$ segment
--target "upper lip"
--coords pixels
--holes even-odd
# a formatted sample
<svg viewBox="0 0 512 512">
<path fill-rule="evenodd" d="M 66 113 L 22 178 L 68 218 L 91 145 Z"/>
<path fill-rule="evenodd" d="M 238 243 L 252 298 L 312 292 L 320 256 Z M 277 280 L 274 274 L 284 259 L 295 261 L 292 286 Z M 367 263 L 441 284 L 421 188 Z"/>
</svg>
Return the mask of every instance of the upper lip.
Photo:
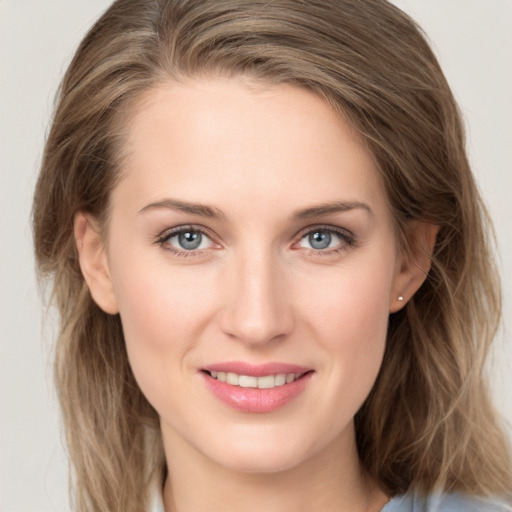
<svg viewBox="0 0 512 512">
<path fill-rule="evenodd" d="M 263 364 L 254 364 L 238 361 L 229 361 L 225 362 L 216 363 L 202 367 L 200 370 L 210 372 L 229 372 L 241 375 L 260 377 L 271 375 L 292 373 L 303 374 L 313 369 L 299 365 L 279 362 L 270 362 Z"/>
</svg>

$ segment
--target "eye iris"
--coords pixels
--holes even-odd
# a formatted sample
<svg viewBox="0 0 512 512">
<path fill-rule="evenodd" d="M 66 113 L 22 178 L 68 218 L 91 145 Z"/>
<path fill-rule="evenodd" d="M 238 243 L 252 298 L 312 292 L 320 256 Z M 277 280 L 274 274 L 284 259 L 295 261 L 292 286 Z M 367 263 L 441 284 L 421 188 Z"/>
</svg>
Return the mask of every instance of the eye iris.
<svg viewBox="0 0 512 512">
<path fill-rule="evenodd" d="M 331 241 L 332 237 L 330 233 L 325 231 L 317 231 L 309 234 L 309 242 L 311 246 L 315 249 L 324 249 L 330 246 Z"/>
<path fill-rule="evenodd" d="M 188 231 L 178 234 L 178 240 L 179 244 L 182 248 L 186 250 L 190 250 L 197 249 L 201 244 L 202 239 L 202 235 L 200 232 L 192 231 Z"/>
</svg>

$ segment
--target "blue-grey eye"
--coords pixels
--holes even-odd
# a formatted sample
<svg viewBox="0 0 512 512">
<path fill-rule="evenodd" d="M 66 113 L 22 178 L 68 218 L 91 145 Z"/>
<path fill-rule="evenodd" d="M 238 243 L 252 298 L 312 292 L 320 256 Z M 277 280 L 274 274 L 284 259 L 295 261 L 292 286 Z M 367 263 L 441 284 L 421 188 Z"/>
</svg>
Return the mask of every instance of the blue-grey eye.
<svg viewBox="0 0 512 512">
<path fill-rule="evenodd" d="M 326 231 L 316 231 L 308 234 L 308 239 L 310 246 L 314 249 L 318 250 L 325 249 L 329 247 L 331 243 L 332 237 L 331 233 Z"/>
<path fill-rule="evenodd" d="M 173 234 L 168 238 L 168 242 L 171 246 L 181 250 L 190 251 L 207 248 L 210 247 L 211 243 L 210 239 L 200 231 L 192 229 L 186 229 Z"/>
<path fill-rule="evenodd" d="M 338 234 L 336 231 L 327 229 L 317 229 L 311 231 L 303 236 L 300 242 L 301 247 L 320 251 L 341 246 L 346 245 L 348 242 L 342 234 Z"/>
<path fill-rule="evenodd" d="M 202 239 L 202 235 L 200 232 L 192 231 L 188 231 L 178 234 L 178 242 L 181 247 L 186 250 L 193 250 L 198 248 L 201 244 Z"/>
</svg>

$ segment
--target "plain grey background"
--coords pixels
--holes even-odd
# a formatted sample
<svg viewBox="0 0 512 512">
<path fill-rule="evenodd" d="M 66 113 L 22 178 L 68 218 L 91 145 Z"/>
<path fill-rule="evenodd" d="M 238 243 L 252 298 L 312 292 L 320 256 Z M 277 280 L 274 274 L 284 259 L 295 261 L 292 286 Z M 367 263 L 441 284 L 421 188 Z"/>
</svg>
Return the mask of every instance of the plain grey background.
<svg viewBox="0 0 512 512">
<path fill-rule="evenodd" d="M 40 301 L 35 283 L 29 219 L 32 194 L 54 96 L 60 78 L 79 41 L 93 21 L 111 2 L 104 0 L 0 0 L 0 338 L 0 512 L 44 512 L 69 510 L 67 495 L 67 463 L 59 429 L 58 411 L 52 386 L 51 351 L 55 328 L 51 318 L 43 323 L 43 317 L 48 318 Z M 463 110 L 468 127 L 468 147 L 475 173 L 496 225 L 505 295 L 504 310 L 505 322 L 489 367 L 498 409 L 512 423 L 512 350 L 511 346 L 512 304 L 512 0 L 395 0 L 396 4 L 411 14 L 425 28 Z"/>
</svg>

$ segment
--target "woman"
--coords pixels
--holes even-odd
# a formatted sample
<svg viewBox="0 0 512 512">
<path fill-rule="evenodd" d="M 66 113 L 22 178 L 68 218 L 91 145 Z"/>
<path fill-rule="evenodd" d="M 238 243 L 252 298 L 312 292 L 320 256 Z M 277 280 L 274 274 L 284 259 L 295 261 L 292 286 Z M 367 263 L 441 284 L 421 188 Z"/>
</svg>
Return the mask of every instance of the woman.
<svg viewBox="0 0 512 512">
<path fill-rule="evenodd" d="M 35 195 L 34 232 L 40 272 L 54 277 L 54 295 L 62 316 L 55 371 L 75 474 L 77 510 L 158 510 L 319 510 L 382 511 L 415 510 L 504 510 L 512 489 L 509 449 L 481 378 L 481 370 L 500 316 L 499 286 L 487 243 L 488 222 L 466 160 L 462 127 L 455 101 L 432 53 L 414 22 L 386 1 L 214 1 L 124 0 L 115 2 L 85 37 L 64 79 Z"/>
</svg>

